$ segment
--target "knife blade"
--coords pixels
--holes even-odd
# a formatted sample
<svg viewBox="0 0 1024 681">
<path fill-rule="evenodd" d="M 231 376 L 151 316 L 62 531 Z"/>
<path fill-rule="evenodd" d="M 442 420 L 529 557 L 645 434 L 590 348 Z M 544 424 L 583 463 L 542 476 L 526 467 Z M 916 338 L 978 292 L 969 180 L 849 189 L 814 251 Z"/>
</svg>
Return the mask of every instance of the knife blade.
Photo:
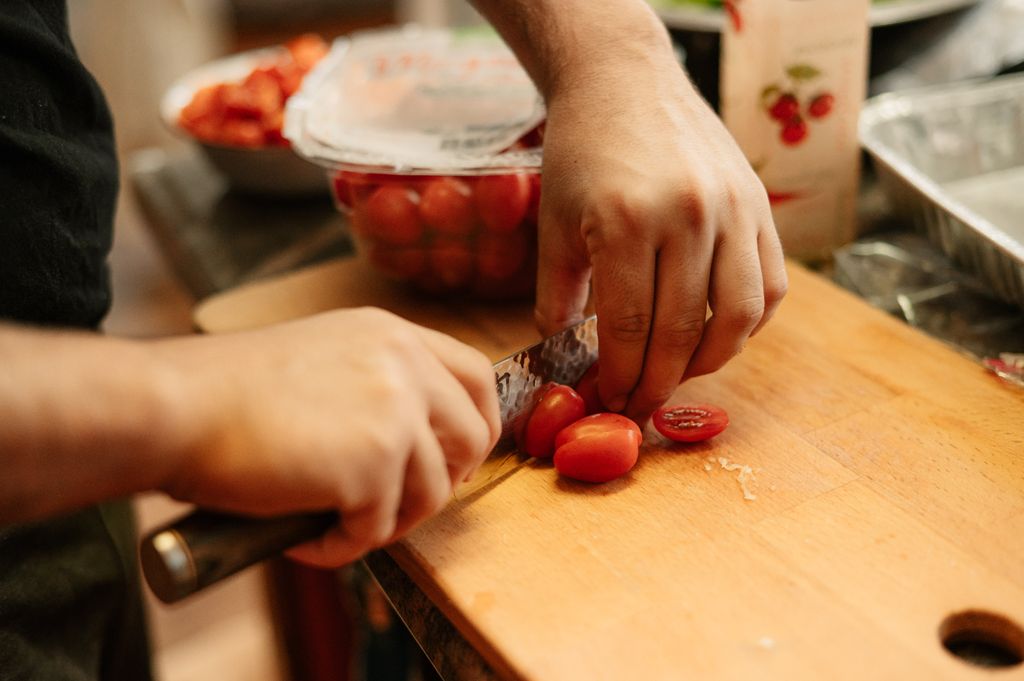
<svg viewBox="0 0 1024 681">
<path fill-rule="evenodd" d="M 272 518 L 259 518 L 199 509 L 150 532 L 140 542 L 140 560 L 144 576 L 154 594 L 166 603 L 173 603 L 288 548 L 320 536 L 339 522 L 336 512 L 308 513 Z M 493 365 L 503 432 L 498 443 L 471 479 L 459 485 L 452 498 L 463 500 L 504 478 L 529 459 L 516 453 L 514 434 L 523 426 L 539 390 L 547 383 L 575 384 L 598 356 L 596 316 L 591 316 L 581 322 L 501 360 Z"/>
</svg>

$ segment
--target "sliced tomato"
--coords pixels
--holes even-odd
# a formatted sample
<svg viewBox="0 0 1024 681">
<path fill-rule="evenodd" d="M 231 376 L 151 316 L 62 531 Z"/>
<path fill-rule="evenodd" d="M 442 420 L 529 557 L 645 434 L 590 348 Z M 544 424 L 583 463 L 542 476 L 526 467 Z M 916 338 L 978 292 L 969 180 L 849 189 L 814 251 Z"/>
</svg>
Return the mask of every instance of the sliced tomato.
<svg viewBox="0 0 1024 681">
<path fill-rule="evenodd" d="M 451 177 L 442 177 L 428 181 L 422 192 L 419 205 L 420 216 L 426 225 L 441 234 L 459 237 L 466 237 L 474 230 L 477 220 L 476 210 L 474 206 L 472 191 L 467 183 L 459 179 Z"/>
<path fill-rule="evenodd" d="M 556 437 L 554 464 L 557 471 L 564 476 L 587 482 L 600 483 L 618 478 L 630 471 L 637 462 L 642 437 L 639 425 L 622 415 L 604 412 L 585 417 L 563 429 Z"/>
<path fill-rule="evenodd" d="M 583 417 L 585 412 L 582 398 L 569 386 L 554 384 L 543 394 L 529 416 L 522 438 L 522 446 L 525 452 L 531 456 L 541 458 L 553 456 L 556 437 L 561 430 Z"/>
<path fill-rule="evenodd" d="M 515 174 L 487 175 L 478 179 L 474 187 L 476 205 L 482 220 L 487 228 L 494 232 L 510 232 L 516 229 L 526 216 L 530 201 L 530 182 L 528 174 L 514 173 Z"/>
<path fill-rule="evenodd" d="M 705 404 L 665 406 L 655 412 L 652 419 L 655 427 L 664 437 L 681 442 L 696 442 L 706 440 L 723 432 L 729 423 L 727 413 L 717 406 Z"/>
</svg>

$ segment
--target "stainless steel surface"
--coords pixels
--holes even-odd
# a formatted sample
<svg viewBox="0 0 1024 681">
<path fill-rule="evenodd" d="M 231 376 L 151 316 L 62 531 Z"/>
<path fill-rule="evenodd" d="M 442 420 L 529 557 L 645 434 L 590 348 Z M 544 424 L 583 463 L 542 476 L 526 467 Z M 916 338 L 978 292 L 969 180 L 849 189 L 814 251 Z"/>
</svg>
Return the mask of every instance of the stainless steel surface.
<svg viewBox="0 0 1024 681">
<path fill-rule="evenodd" d="M 881 0 L 872 4 L 869 16 L 872 27 L 891 25 L 919 20 L 964 8 L 978 3 L 980 0 Z M 724 24 L 724 12 L 719 8 L 697 3 L 690 4 L 666 2 L 651 2 L 663 22 L 671 29 L 720 32 Z"/>
<path fill-rule="evenodd" d="M 975 81 L 883 95 L 867 102 L 860 121 L 860 141 L 873 160 L 879 179 L 895 211 L 907 217 L 961 267 L 977 276 L 1000 298 L 1024 307 L 1024 75 L 1011 75 L 985 81 Z"/>
</svg>

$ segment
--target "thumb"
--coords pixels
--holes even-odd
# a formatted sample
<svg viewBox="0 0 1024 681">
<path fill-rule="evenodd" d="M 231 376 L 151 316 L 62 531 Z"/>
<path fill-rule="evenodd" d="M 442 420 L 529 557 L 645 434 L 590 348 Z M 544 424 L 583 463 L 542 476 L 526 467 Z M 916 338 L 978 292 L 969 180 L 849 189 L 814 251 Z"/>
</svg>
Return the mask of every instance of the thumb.
<svg viewBox="0 0 1024 681">
<path fill-rule="evenodd" d="M 539 331 L 545 336 L 553 334 L 583 319 L 588 298 L 591 268 L 578 227 L 546 216 L 542 212 L 540 221 L 537 287 L 535 307 L 535 318 Z"/>
</svg>

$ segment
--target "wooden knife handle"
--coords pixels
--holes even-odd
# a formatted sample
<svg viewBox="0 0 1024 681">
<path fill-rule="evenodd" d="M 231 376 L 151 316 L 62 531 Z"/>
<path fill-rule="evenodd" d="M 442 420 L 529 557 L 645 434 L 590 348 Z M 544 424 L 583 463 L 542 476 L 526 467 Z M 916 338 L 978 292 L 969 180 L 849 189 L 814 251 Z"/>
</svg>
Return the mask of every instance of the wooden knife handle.
<svg viewBox="0 0 1024 681">
<path fill-rule="evenodd" d="M 154 594 L 166 603 L 173 603 L 243 569 L 305 541 L 317 538 L 338 522 L 338 515 L 333 512 L 293 515 L 274 518 L 260 518 L 197 510 L 147 535 L 140 544 L 140 557 L 144 576 Z"/>
</svg>

